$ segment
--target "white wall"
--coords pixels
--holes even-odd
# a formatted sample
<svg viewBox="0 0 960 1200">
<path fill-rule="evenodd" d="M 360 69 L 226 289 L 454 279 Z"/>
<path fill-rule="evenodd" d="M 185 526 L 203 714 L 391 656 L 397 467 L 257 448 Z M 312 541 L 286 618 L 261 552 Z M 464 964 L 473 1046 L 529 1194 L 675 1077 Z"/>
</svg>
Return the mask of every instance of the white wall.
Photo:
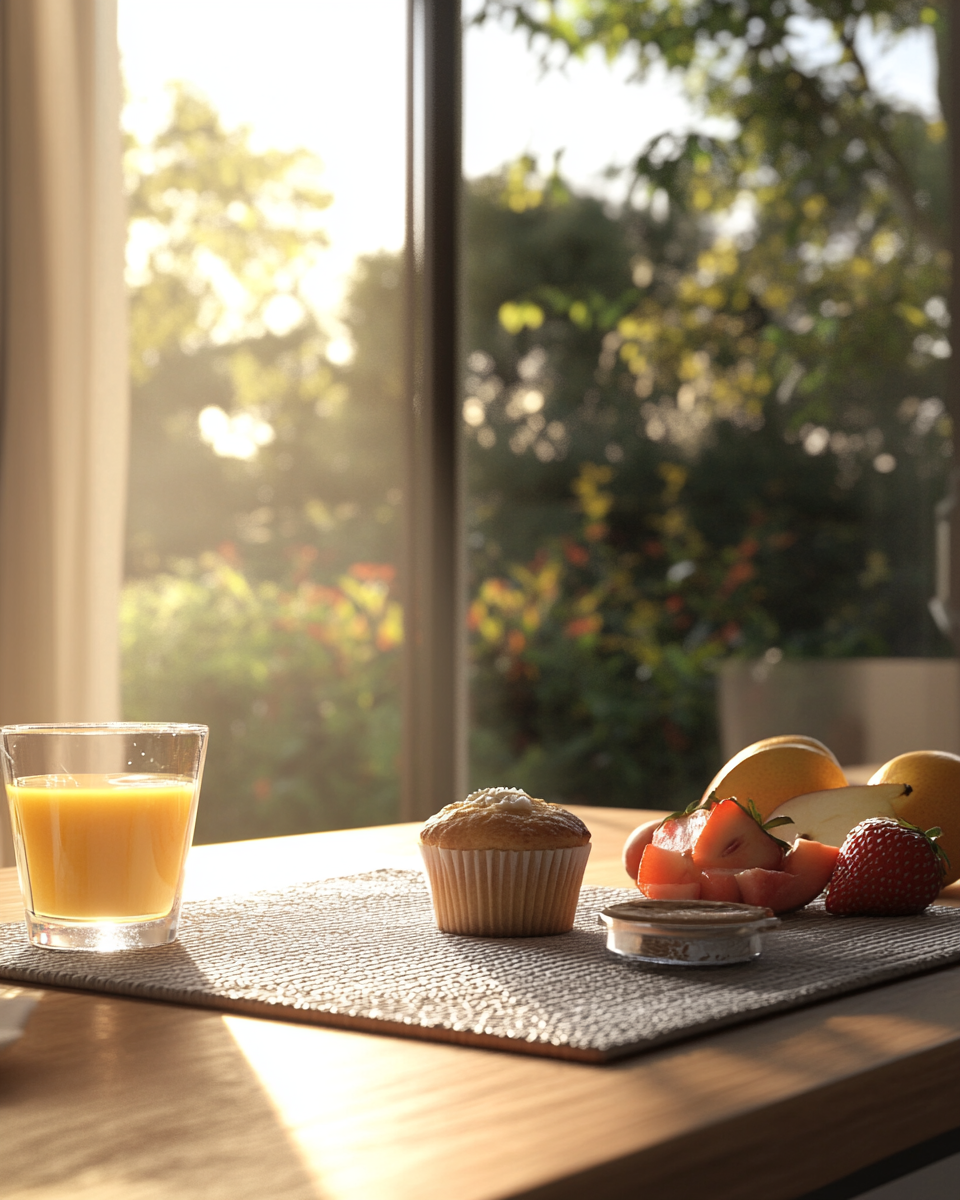
<svg viewBox="0 0 960 1200">
<path fill-rule="evenodd" d="M 762 737 L 793 733 L 816 736 L 832 749 L 842 764 L 882 763 L 903 752 L 920 749 L 936 749 L 960 753 L 960 661 L 953 659 L 864 658 L 858 659 L 783 661 L 778 663 L 731 661 L 722 667 L 719 682 L 719 713 L 723 754 L 728 757 Z"/>
</svg>

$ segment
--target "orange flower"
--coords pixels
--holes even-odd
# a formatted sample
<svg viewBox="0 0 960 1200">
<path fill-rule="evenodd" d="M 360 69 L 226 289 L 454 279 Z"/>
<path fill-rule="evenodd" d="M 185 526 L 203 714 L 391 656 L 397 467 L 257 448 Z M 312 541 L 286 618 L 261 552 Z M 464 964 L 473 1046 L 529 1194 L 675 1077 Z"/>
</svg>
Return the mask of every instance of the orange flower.
<svg viewBox="0 0 960 1200">
<path fill-rule="evenodd" d="M 722 594 L 729 595 L 741 584 L 752 578 L 757 573 L 754 564 L 742 561 L 734 564 L 728 571 L 720 590 Z"/>
<path fill-rule="evenodd" d="M 564 539 L 563 546 L 563 553 L 568 562 L 575 566 L 584 566 L 589 560 L 589 553 L 588 549 L 568 539 Z"/>
<path fill-rule="evenodd" d="M 601 614 L 594 613 L 574 620 L 568 623 L 565 629 L 566 635 L 573 638 L 591 635 L 599 631 L 604 623 Z"/>
<path fill-rule="evenodd" d="M 519 655 L 524 649 L 526 645 L 526 638 L 520 630 L 514 629 L 509 632 L 507 639 L 507 647 L 510 653 L 514 655 Z"/>
<path fill-rule="evenodd" d="M 381 581 L 388 584 L 392 583 L 396 575 L 396 568 L 389 564 L 365 563 L 361 562 L 353 564 L 347 572 L 358 580 L 366 582 Z"/>
</svg>

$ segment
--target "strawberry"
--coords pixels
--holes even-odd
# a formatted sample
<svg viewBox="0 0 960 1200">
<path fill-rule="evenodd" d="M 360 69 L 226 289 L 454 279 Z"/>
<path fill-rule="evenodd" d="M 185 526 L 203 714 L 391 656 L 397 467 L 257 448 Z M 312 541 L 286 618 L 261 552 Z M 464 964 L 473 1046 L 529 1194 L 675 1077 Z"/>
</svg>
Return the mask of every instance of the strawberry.
<svg viewBox="0 0 960 1200">
<path fill-rule="evenodd" d="M 826 895 L 826 909 L 833 914 L 879 916 L 913 915 L 922 912 L 937 895 L 942 885 L 946 857 L 936 841 L 941 834 L 939 827 L 924 831 L 908 822 L 885 818 L 871 818 L 861 822 L 851 830 L 843 843 Z"/>
</svg>

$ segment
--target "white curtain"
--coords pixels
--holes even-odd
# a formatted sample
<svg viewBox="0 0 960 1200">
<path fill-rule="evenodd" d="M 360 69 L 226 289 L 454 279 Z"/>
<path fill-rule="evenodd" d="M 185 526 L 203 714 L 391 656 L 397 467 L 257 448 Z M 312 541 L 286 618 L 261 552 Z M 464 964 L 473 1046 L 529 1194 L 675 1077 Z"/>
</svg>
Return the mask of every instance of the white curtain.
<svg viewBox="0 0 960 1200">
<path fill-rule="evenodd" d="M 0 723 L 107 720 L 119 717 L 118 607 L 121 583 L 128 427 L 126 300 L 123 275 L 125 223 L 121 168 L 120 83 L 116 0 L 2 0 L 2 282 L 2 440 L 0 444 Z M 11 862 L 9 830 L 0 847 L 0 861 Z"/>
</svg>

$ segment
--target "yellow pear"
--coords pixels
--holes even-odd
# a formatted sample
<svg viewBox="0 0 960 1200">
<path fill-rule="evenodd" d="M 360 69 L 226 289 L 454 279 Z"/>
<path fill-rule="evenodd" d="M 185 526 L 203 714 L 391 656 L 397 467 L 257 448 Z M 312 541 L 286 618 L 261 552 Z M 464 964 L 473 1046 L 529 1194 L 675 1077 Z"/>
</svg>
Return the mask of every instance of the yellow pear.
<svg viewBox="0 0 960 1200">
<path fill-rule="evenodd" d="M 778 735 L 761 739 L 739 753 L 743 754 L 750 750 L 754 750 L 771 745 L 782 744 L 800 744 L 809 746 L 819 751 L 839 765 L 839 762 L 833 752 L 823 743 L 817 739 L 807 735 Z"/>
<path fill-rule="evenodd" d="M 765 821 L 783 802 L 802 794 L 847 786 L 847 779 L 832 755 L 820 748 L 798 741 L 778 742 L 770 744 L 760 743 L 747 747 L 736 755 L 718 772 L 705 791 L 704 799 L 715 791 L 720 799 L 734 797 L 742 802 L 752 800 Z"/>
<path fill-rule="evenodd" d="M 794 823 L 777 828 L 776 837 L 791 843 L 802 837 L 839 848 L 849 832 L 863 820 L 873 817 L 896 817 L 895 805 L 897 800 L 910 790 L 908 785 L 897 783 L 838 787 L 797 796 L 783 803 L 771 814 L 771 818 L 787 817 Z"/>
<path fill-rule="evenodd" d="M 939 843 L 949 860 L 944 882 L 945 886 L 960 878 L 960 756 L 948 752 L 927 750 L 905 753 L 889 761 L 872 776 L 869 784 L 895 783 L 910 783 L 912 791 L 894 802 L 895 815 L 923 829 L 939 826 L 943 831 Z"/>
</svg>

